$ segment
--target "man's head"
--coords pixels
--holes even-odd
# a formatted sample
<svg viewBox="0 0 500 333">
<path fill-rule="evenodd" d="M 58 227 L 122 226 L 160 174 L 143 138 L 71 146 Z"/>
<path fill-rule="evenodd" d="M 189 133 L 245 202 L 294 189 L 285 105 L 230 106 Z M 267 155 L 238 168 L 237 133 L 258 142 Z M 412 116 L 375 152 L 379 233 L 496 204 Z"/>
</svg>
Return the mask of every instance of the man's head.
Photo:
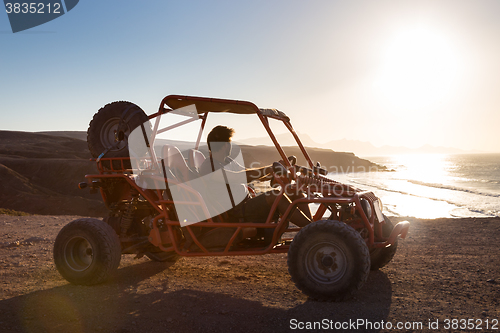
<svg viewBox="0 0 500 333">
<path fill-rule="evenodd" d="M 209 150 L 213 153 L 218 152 L 223 148 L 227 149 L 228 145 L 230 153 L 230 144 L 232 136 L 234 133 L 234 129 L 225 126 L 219 125 L 211 130 L 207 137 L 207 142 Z M 225 143 L 230 143 L 228 144 Z"/>
</svg>

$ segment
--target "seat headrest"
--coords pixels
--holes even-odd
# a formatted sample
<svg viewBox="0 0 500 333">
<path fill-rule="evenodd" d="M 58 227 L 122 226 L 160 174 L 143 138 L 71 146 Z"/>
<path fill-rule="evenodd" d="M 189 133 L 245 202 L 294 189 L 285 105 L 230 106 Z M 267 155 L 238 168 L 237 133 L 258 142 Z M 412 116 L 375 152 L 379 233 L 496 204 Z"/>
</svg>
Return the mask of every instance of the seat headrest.
<svg viewBox="0 0 500 333">
<path fill-rule="evenodd" d="M 198 170 L 206 159 L 204 155 L 201 151 L 194 149 L 190 149 L 189 152 L 188 157 L 189 167 L 194 170 Z"/>
<path fill-rule="evenodd" d="M 186 181 L 190 180 L 194 178 L 195 174 L 188 166 L 186 162 L 179 149 L 172 145 L 163 145 L 162 152 L 162 158 L 165 162 L 165 165 L 170 169 L 172 173 L 178 180 L 182 181 Z"/>
</svg>

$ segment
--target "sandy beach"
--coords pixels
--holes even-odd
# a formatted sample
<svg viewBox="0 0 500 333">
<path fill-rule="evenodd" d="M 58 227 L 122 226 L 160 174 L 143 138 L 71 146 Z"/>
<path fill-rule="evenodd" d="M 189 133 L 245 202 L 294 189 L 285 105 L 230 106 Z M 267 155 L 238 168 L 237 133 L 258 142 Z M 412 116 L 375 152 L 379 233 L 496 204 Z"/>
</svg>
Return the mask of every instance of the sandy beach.
<svg viewBox="0 0 500 333">
<path fill-rule="evenodd" d="M 146 258 L 134 259 L 132 255 L 123 255 L 120 267 L 112 280 L 104 284 L 90 287 L 71 285 L 59 275 L 52 261 L 52 246 L 58 230 L 78 216 L 18 216 L 0 215 L 0 330 L 4 332 L 272 332 L 307 331 L 335 331 L 343 325 L 347 330 L 376 332 L 399 331 L 448 331 L 447 327 L 462 331 L 493 331 L 500 328 L 500 261 L 497 243 L 500 232 L 500 218 L 423 220 L 408 218 L 412 225 L 407 239 L 401 240 L 394 260 L 387 266 L 370 274 L 368 282 L 354 299 L 339 303 L 317 302 L 309 299 L 294 286 L 287 271 L 286 254 L 239 257 L 182 258 L 174 264 L 153 262 Z M 392 218 L 397 222 L 403 218 Z"/>
</svg>

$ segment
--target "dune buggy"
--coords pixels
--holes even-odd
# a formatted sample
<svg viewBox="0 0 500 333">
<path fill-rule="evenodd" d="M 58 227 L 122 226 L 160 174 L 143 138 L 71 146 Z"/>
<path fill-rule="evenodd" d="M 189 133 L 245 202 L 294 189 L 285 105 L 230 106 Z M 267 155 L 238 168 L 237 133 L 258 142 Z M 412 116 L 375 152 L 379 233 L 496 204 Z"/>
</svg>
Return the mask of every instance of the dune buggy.
<svg viewBox="0 0 500 333">
<path fill-rule="evenodd" d="M 101 194 L 110 214 L 102 220 L 82 218 L 69 223 L 59 232 L 54 245 L 54 258 L 56 266 L 62 276 L 73 284 L 92 285 L 104 282 L 118 267 L 122 254 L 134 254 L 138 257 L 146 256 L 155 261 L 175 261 L 181 256 L 217 256 L 260 255 L 274 253 L 288 253 L 289 272 L 295 285 L 311 298 L 336 301 L 349 298 L 363 286 L 371 270 L 376 270 L 390 262 L 396 252 L 398 235 L 405 239 L 410 224 L 405 221 L 393 226 L 388 218 L 383 215 L 381 201 L 371 192 L 363 191 L 328 178 L 326 170 L 311 160 L 285 113 L 274 109 L 260 109 L 251 102 L 175 95 L 171 95 L 162 99 L 158 112 L 148 116 L 137 106 L 129 102 L 113 102 L 101 108 L 90 123 L 88 133 L 88 144 L 100 173 L 85 176 L 87 181 L 78 185 Z M 273 164 L 274 183 L 281 197 L 290 191 L 306 194 L 292 202 L 284 213 L 277 214 L 276 200 L 265 223 L 253 223 L 229 220 L 222 210 L 216 214 L 212 213 L 203 197 L 191 182 L 197 176 L 197 170 L 208 156 L 202 152 L 201 139 L 207 119 L 212 113 L 225 113 L 253 115 L 259 118 L 276 149 L 276 159 L 282 162 Z M 288 158 L 269 125 L 270 121 L 282 122 L 294 138 L 304 157 L 307 165 L 293 165 L 293 159 Z M 201 122 L 192 148 L 184 149 L 185 142 L 161 142 L 156 136 L 195 121 Z M 290 213 L 301 203 L 311 204 L 317 208 L 313 216 L 313 222 L 302 228 L 290 224 Z M 175 124 L 162 128 L 158 120 L 163 116 L 187 108 L 189 116 Z M 247 230 L 256 230 L 252 237 L 245 237 Z M 131 144 L 134 134 L 141 144 Z"/>
</svg>

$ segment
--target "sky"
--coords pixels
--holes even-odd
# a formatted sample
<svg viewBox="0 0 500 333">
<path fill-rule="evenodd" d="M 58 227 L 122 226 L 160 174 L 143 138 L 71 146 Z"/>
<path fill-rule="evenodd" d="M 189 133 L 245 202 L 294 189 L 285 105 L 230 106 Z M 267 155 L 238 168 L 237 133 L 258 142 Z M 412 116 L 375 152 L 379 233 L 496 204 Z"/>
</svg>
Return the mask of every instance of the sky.
<svg viewBox="0 0 500 333">
<path fill-rule="evenodd" d="M 500 1 L 439 1 L 292 1 L 210 1 L 124 0 L 94 1 L 82 0 L 71 11 L 52 21 L 22 32 L 12 33 L 6 13 L 0 13 L 0 129 L 23 131 L 85 131 L 94 113 L 105 104 L 118 100 L 133 101 L 148 114 L 156 112 L 162 98 L 170 93 L 251 101 L 260 107 L 280 109 L 290 116 L 294 128 L 320 143 L 342 139 L 368 141 L 376 146 L 389 145 L 415 148 L 426 144 L 470 150 L 500 152 L 499 126 L 500 118 Z M 253 123 L 241 121 L 237 134 L 240 139 L 256 136 Z"/>
</svg>

